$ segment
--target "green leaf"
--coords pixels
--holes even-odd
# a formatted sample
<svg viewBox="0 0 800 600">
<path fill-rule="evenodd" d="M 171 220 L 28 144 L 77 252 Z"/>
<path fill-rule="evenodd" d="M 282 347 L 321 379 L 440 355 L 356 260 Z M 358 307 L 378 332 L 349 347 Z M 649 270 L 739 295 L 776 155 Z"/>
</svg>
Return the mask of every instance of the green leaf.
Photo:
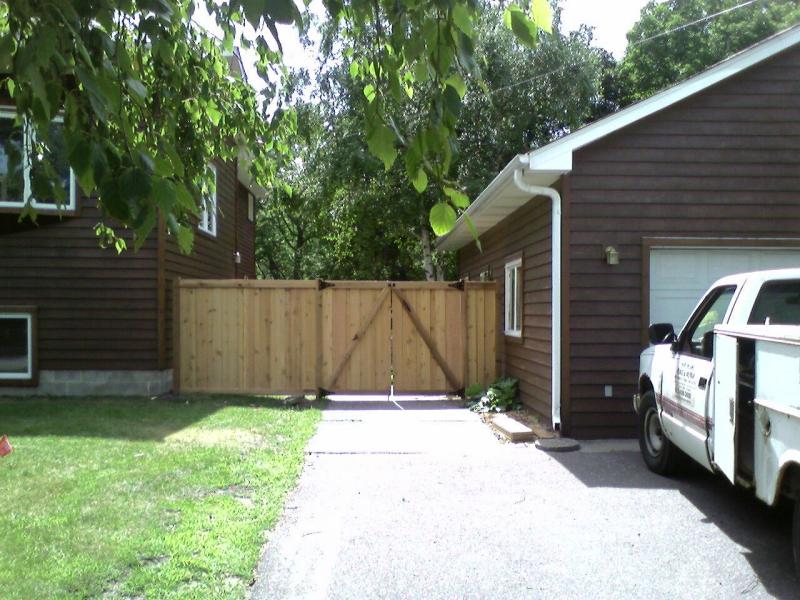
<svg viewBox="0 0 800 600">
<path fill-rule="evenodd" d="M 192 249 L 194 238 L 194 233 L 192 228 L 182 225 L 178 225 L 176 233 L 177 242 L 180 249 L 184 254 L 189 254 Z"/>
<path fill-rule="evenodd" d="M 515 35 L 518 40 L 523 44 L 531 48 L 536 46 L 538 39 L 538 30 L 536 25 L 517 5 L 511 4 L 504 12 L 503 19 L 505 24 Z"/>
<path fill-rule="evenodd" d="M 376 92 L 375 87 L 371 84 L 367 84 L 364 88 L 363 92 L 368 101 L 368 102 L 372 103 L 376 96 Z"/>
<path fill-rule="evenodd" d="M 128 78 L 126 81 L 127 86 L 134 98 L 140 102 L 138 103 L 143 103 L 147 96 L 147 88 L 143 85 L 141 81 L 133 78 Z"/>
<path fill-rule="evenodd" d="M 462 77 L 458 73 L 454 73 L 444 82 L 448 85 L 454 88 L 458 93 L 461 98 L 463 98 L 466 92 L 466 85 Z"/>
<path fill-rule="evenodd" d="M 424 169 L 419 169 L 416 174 L 412 179 L 412 184 L 415 189 L 418 193 L 424 192 L 427 187 L 428 183 L 428 178 L 426 173 Z"/>
<path fill-rule="evenodd" d="M 531 0 L 531 12 L 533 21 L 537 27 L 541 30 L 552 34 L 552 23 L 553 17 L 552 8 L 548 0 Z"/>
<path fill-rule="evenodd" d="M 453 21 L 458 28 L 465 34 L 471 37 L 474 35 L 474 28 L 472 22 L 472 18 L 465 4 L 458 3 L 453 7 L 452 14 Z"/>
<path fill-rule="evenodd" d="M 206 113 L 209 118 L 212 122 L 215 127 L 219 125 L 223 114 L 219 111 L 217 106 L 215 102 L 211 101 L 206 107 Z"/>
<path fill-rule="evenodd" d="M 368 148 L 372 154 L 383 161 L 386 172 L 390 169 L 396 159 L 397 151 L 394 146 L 394 134 L 386 125 L 377 125 L 367 139 Z"/>
<path fill-rule="evenodd" d="M 454 209 L 447 202 L 438 202 L 430 209 L 430 223 L 434 232 L 437 236 L 441 236 L 451 231 L 455 224 L 457 217 Z"/>
<path fill-rule="evenodd" d="M 175 184 L 169 179 L 162 178 L 157 180 L 153 183 L 152 194 L 154 200 L 159 209 L 166 214 L 172 211 L 176 201 L 176 191 Z"/>
<path fill-rule="evenodd" d="M 479 252 L 483 253 L 482 252 L 482 245 L 479 236 L 478 232 L 470 216 L 466 213 L 462 213 L 465 222 L 478 248 Z"/>
<path fill-rule="evenodd" d="M 358 63 L 354 61 L 350 63 L 349 69 L 349 73 L 351 78 L 354 79 L 356 78 L 359 72 L 359 67 Z"/>
<path fill-rule="evenodd" d="M 469 207 L 470 203 L 468 196 L 462 192 L 453 188 L 445 186 L 444 191 L 446 195 L 454 206 L 461 209 L 465 209 Z"/>
</svg>

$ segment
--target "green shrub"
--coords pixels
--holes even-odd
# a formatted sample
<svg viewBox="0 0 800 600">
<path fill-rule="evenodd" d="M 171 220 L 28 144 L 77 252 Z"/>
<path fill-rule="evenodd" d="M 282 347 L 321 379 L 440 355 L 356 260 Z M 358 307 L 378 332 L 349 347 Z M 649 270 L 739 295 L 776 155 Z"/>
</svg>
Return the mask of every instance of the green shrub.
<svg viewBox="0 0 800 600">
<path fill-rule="evenodd" d="M 467 389 L 466 394 L 469 399 L 474 401 L 470 408 L 475 412 L 485 413 L 490 412 L 505 412 L 514 408 L 518 405 L 518 381 L 516 378 L 504 377 L 497 380 L 490 384 L 485 394 L 474 385 Z"/>
</svg>

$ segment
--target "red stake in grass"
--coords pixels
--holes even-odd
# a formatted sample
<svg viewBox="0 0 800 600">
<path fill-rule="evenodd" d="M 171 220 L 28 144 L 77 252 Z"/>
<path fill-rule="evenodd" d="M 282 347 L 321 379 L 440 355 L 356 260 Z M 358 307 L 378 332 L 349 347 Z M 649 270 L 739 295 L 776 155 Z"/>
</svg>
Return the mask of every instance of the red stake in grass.
<svg viewBox="0 0 800 600">
<path fill-rule="evenodd" d="M 8 455 L 14 450 L 10 443 L 6 435 L 3 435 L 0 439 L 0 458 Z"/>
</svg>

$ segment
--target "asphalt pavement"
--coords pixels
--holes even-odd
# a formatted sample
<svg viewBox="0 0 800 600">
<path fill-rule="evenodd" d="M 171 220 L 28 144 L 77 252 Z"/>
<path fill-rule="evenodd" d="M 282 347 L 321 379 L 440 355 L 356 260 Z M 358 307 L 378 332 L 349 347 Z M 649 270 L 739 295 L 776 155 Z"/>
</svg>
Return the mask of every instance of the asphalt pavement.
<svg viewBox="0 0 800 600">
<path fill-rule="evenodd" d="M 501 444 L 476 415 L 449 402 L 332 402 L 310 444 L 303 474 L 276 529 L 270 533 L 251 594 L 253 599 L 427 599 L 638 598 L 800 598 L 800 584 L 794 575 L 789 534 L 792 514 L 786 509 L 772 509 L 699 468 L 689 468 L 678 478 L 667 479 L 648 472 L 633 441 L 583 442 L 580 452 L 548 454 L 530 445 Z"/>
</svg>

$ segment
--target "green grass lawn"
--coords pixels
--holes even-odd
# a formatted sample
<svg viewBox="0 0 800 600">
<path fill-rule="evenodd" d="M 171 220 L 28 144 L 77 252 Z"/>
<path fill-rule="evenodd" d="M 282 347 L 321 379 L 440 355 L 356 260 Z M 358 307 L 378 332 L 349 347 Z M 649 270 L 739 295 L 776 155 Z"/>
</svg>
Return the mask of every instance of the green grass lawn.
<svg viewBox="0 0 800 600">
<path fill-rule="evenodd" d="M 287 491 L 292 488 L 302 467 L 305 445 L 315 429 L 320 414 L 317 409 L 295 410 L 261 399 L 226 397 L 196 397 L 171 400 L 127 399 L 0 399 L 0 435 L 7 433 L 16 451 L 0 460 L 0 593 L 4 600 L 42 598 L 243 598 L 265 539 L 263 532 L 274 525 L 281 512 Z"/>
</svg>

